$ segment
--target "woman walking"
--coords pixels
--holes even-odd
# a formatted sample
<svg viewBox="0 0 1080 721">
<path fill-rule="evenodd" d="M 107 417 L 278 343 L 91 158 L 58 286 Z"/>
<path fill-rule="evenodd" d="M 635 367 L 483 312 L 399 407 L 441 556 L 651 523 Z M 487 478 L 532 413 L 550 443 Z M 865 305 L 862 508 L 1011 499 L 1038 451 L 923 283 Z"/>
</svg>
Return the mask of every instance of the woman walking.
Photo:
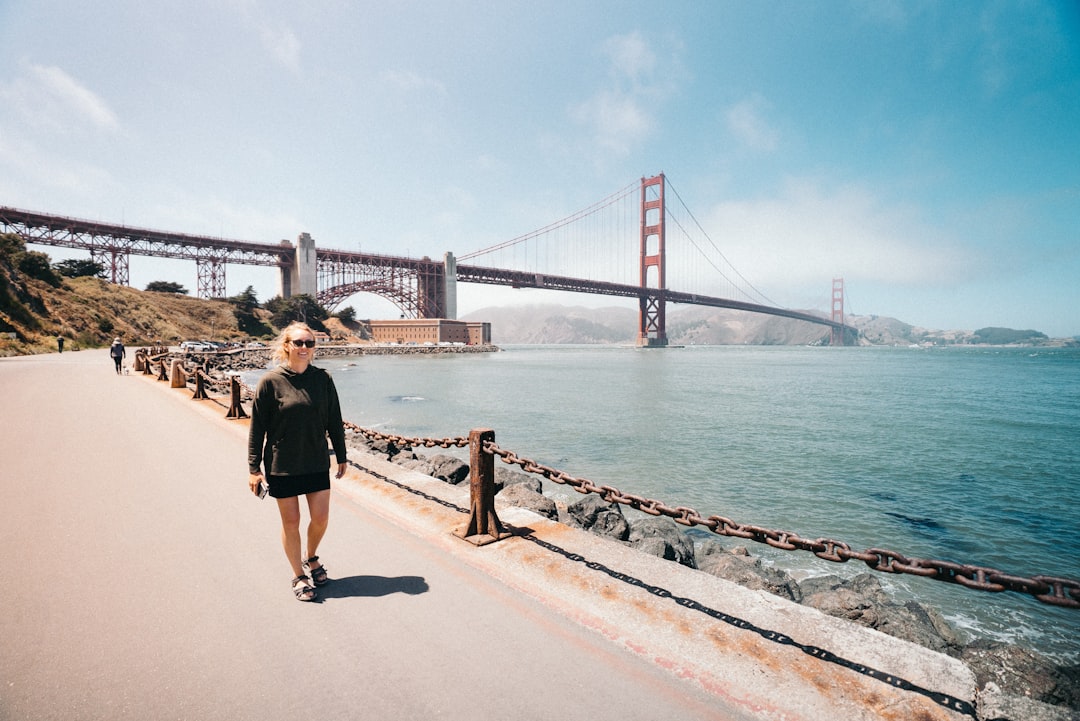
<svg viewBox="0 0 1080 721">
<path fill-rule="evenodd" d="M 311 365 L 315 352 L 315 337 L 311 327 L 295 321 L 283 331 L 275 345 L 273 358 L 280 363 L 265 374 L 258 384 L 252 408 L 248 447 L 249 485 L 253 493 L 259 494 L 261 484 L 266 483 L 271 497 L 276 499 L 282 523 L 282 543 L 293 573 L 292 588 L 298 601 L 316 600 L 315 588 L 328 582 L 326 568 L 318 561 L 317 549 L 327 529 L 330 503 L 330 464 L 327 440 L 329 436 L 337 462 L 335 478 L 344 476 L 347 461 L 344 430 L 337 391 L 331 376 L 324 370 Z M 306 551 L 302 555 L 299 496 L 306 496 L 310 519 L 306 534 Z"/>
</svg>

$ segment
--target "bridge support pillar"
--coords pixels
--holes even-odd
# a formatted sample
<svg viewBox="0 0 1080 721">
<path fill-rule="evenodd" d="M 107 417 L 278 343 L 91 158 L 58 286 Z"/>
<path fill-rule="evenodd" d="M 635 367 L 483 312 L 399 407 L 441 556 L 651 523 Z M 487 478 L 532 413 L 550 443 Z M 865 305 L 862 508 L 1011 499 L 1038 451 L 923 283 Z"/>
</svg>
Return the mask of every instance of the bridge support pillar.
<svg viewBox="0 0 1080 721">
<path fill-rule="evenodd" d="M 639 327 L 637 345 L 641 347 L 667 347 L 664 292 L 666 288 L 665 249 L 665 230 L 666 226 L 664 200 L 665 179 L 663 173 L 641 181 L 640 238 L 640 285 L 643 292 L 639 299 Z"/>
<path fill-rule="evenodd" d="M 456 286 L 457 280 L 456 260 L 451 252 L 445 252 L 444 257 L 444 318 L 452 320 L 457 320 Z"/>
<path fill-rule="evenodd" d="M 318 294 L 316 251 L 314 240 L 308 233 L 302 233 L 298 238 L 295 251 L 295 261 L 288 271 L 288 280 L 287 287 L 282 288 L 282 297 L 288 297 L 299 294 L 307 294 L 314 298 Z M 286 279 L 285 273 L 286 269 L 282 268 L 282 274 L 283 287 Z"/>
<path fill-rule="evenodd" d="M 197 267 L 197 281 L 198 285 L 197 294 L 199 298 L 207 299 L 224 298 L 226 294 L 225 277 L 225 264 L 223 260 L 216 258 L 199 258 L 196 263 Z"/>
<path fill-rule="evenodd" d="M 126 250 L 114 247 L 99 250 L 91 249 L 91 260 L 102 265 L 107 279 L 114 284 L 127 286 L 129 282 L 129 264 L 130 254 Z"/>
</svg>

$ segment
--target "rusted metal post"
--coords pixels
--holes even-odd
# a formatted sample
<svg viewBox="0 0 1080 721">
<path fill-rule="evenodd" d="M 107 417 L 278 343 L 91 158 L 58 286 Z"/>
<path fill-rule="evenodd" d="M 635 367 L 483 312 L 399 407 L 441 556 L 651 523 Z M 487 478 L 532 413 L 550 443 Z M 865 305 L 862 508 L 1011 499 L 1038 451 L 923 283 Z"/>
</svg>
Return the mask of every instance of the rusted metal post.
<svg viewBox="0 0 1080 721">
<path fill-rule="evenodd" d="M 201 369 L 196 368 L 195 373 L 195 386 L 196 386 L 193 398 L 194 399 L 204 400 L 209 398 L 205 388 L 204 376 Z"/>
<path fill-rule="evenodd" d="M 242 419 L 248 417 L 242 406 L 240 385 L 238 377 L 234 375 L 231 378 L 231 403 L 225 418 L 234 419 Z"/>
<path fill-rule="evenodd" d="M 186 388 L 186 374 L 182 365 L 182 361 L 178 359 L 173 359 L 171 367 L 171 377 L 170 388 Z"/>
<path fill-rule="evenodd" d="M 469 434 L 470 456 L 470 517 L 467 525 L 454 531 L 455 535 L 478 546 L 489 544 L 511 535 L 503 526 L 496 513 L 494 501 L 495 492 L 494 473 L 494 456 L 484 451 L 483 445 L 487 442 L 494 442 L 494 431 L 490 429 L 473 429 Z"/>
</svg>

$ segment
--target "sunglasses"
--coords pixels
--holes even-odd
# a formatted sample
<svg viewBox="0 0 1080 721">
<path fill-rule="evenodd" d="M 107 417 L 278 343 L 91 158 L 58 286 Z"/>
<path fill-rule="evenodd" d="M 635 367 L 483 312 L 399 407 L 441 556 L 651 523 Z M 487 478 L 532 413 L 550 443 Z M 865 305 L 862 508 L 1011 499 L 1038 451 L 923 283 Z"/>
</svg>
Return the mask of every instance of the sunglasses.
<svg viewBox="0 0 1080 721">
<path fill-rule="evenodd" d="M 316 344 L 316 340 L 308 340 L 292 339 L 290 342 L 295 346 L 299 348 L 300 347 L 314 348 Z"/>
</svg>

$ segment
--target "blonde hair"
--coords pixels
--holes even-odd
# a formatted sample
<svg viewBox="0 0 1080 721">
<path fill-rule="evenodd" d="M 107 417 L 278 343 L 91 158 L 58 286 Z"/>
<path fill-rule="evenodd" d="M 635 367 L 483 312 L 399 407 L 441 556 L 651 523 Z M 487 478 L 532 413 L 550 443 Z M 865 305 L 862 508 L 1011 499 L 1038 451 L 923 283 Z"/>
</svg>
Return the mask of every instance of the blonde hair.
<svg viewBox="0 0 1080 721">
<path fill-rule="evenodd" d="M 271 359 L 276 362 L 283 363 L 288 360 L 288 348 L 286 347 L 291 333 L 297 330 L 307 332 L 314 340 L 315 334 L 311 327 L 305 323 L 298 321 L 294 321 L 284 328 L 272 345 Z"/>
</svg>

